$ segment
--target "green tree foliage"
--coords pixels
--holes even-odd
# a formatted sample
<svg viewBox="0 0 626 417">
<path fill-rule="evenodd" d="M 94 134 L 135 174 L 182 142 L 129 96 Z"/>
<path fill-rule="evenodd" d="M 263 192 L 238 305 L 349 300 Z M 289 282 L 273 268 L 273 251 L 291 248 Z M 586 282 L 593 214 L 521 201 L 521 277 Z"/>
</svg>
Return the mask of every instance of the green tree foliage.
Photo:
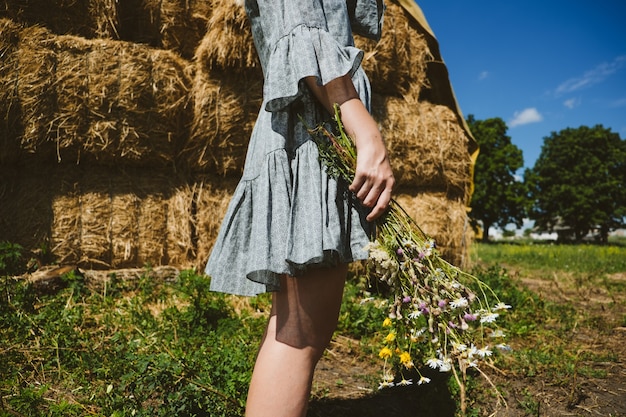
<svg viewBox="0 0 626 417">
<path fill-rule="evenodd" d="M 564 129 L 545 138 L 541 153 L 533 168 L 525 172 L 525 180 L 534 203 L 530 211 L 530 217 L 535 220 L 537 226 L 552 232 L 557 224 L 571 229 L 573 237 L 578 241 L 598 226 L 601 242 L 607 242 L 608 232 L 623 225 L 626 214 L 626 142 L 617 134 L 599 124 L 592 128 L 584 126 Z"/>
<path fill-rule="evenodd" d="M 524 184 L 516 179 L 515 172 L 523 166 L 523 158 L 522 151 L 511 142 L 511 138 L 507 134 L 507 125 L 501 118 L 493 118 L 481 121 L 469 115 L 467 121 L 471 131 L 480 146 L 480 152 L 475 165 L 474 177 L 475 189 L 472 197 L 470 217 L 475 229 L 481 222 L 483 229 L 483 241 L 488 241 L 489 229 L 493 226 L 498 226 L 503 228 L 508 224 L 513 223 L 521 227 L 525 214 L 526 196 Z"/>
</svg>

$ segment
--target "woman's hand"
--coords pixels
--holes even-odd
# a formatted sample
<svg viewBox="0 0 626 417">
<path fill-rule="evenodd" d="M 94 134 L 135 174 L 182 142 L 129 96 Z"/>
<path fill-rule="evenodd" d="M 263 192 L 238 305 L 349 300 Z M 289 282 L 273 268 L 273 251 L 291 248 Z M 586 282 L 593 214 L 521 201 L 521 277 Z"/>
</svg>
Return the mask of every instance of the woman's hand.
<svg viewBox="0 0 626 417">
<path fill-rule="evenodd" d="M 395 181 L 382 136 L 375 121 L 360 100 L 352 82 L 349 76 L 344 76 L 330 82 L 325 86 L 317 85 L 314 76 L 306 80 L 308 87 L 332 115 L 334 102 L 339 104 L 343 124 L 348 134 L 354 139 L 357 150 L 357 163 L 355 177 L 349 188 L 362 203 L 363 205 L 372 209 L 367 217 L 367 221 L 372 221 L 381 216 L 387 208 L 390 201 Z"/>
<path fill-rule="evenodd" d="M 348 134 L 354 139 L 357 150 L 357 162 L 354 180 L 349 188 L 362 203 L 366 207 L 373 208 L 366 220 L 372 221 L 381 216 L 387 208 L 390 201 L 395 181 L 388 157 L 387 151 L 381 134 L 376 123 L 367 111 L 360 100 L 352 99 L 340 105 L 342 120 Z"/>
</svg>

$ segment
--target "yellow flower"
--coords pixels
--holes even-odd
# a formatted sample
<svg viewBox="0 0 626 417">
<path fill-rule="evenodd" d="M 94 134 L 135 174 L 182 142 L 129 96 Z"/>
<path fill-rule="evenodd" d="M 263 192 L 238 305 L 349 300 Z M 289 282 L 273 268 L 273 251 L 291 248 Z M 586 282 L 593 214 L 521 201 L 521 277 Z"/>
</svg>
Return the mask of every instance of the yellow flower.
<svg viewBox="0 0 626 417">
<path fill-rule="evenodd" d="M 383 322 L 383 327 L 388 327 L 392 325 L 392 322 L 390 318 L 386 318 Z"/>
<path fill-rule="evenodd" d="M 410 369 L 411 368 L 415 365 L 414 364 L 409 353 L 408 352 L 404 352 L 400 354 L 400 361 L 405 367 Z"/>
<path fill-rule="evenodd" d="M 383 359 L 386 359 L 391 357 L 392 356 L 392 352 L 389 348 L 385 347 L 384 347 L 380 350 L 379 355 L 379 357 Z"/>
<path fill-rule="evenodd" d="M 385 337 L 385 341 L 388 343 L 390 343 L 394 341 L 396 336 L 395 333 L 391 332 Z"/>
</svg>

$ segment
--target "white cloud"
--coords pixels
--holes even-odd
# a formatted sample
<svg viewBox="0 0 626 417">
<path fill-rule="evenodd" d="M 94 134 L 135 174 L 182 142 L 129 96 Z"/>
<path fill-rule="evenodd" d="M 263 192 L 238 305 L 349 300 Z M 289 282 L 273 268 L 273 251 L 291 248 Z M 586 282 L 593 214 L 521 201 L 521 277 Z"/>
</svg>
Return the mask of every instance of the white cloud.
<svg viewBox="0 0 626 417">
<path fill-rule="evenodd" d="M 536 108 L 527 108 L 523 110 L 515 113 L 513 119 L 509 122 L 509 126 L 512 127 L 539 122 L 543 120 L 542 115 L 538 112 Z"/>
<path fill-rule="evenodd" d="M 565 100 L 563 103 L 564 106 L 570 109 L 572 109 L 576 107 L 580 104 L 580 99 L 574 98 L 570 98 L 572 99 Z"/>
<path fill-rule="evenodd" d="M 582 76 L 571 78 L 567 80 L 557 87 L 554 94 L 558 95 L 573 92 L 602 82 L 611 75 L 619 70 L 626 65 L 626 54 L 615 58 L 612 62 L 602 63 L 590 70 L 585 72 Z"/>
<path fill-rule="evenodd" d="M 489 77 L 489 72 L 485 70 L 480 73 L 478 79 L 482 81 L 483 80 Z"/>
</svg>

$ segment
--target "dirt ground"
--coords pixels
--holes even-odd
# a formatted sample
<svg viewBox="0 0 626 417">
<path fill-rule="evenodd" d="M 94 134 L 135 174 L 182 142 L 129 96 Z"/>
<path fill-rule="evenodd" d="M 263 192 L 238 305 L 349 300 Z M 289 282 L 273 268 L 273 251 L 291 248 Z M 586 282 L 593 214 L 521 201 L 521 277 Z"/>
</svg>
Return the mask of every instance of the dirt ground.
<svg viewBox="0 0 626 417">
<path fill-rule="evenodd" d="M 608 286 L 582 283 L 570 276 L 538 277 L 521 276 L 514 270 L 511 276 L 544 299 L 570 305 L 590 319 L 587 323 L 598 323 L 573 328 L 571 343 L 576 344 L 578 353 L 590 352 L 615 359 L 604 361 L 583 361 L 577 365 L 589 368 L 602 377 L 585 377 L 575 373 L 566 380 L 557 380 L 537 374 L 533 377 L 520 376 L 510 372 L 488 370 L 487 374 L 501 389 L 507 404 L 498 403 L 496 396 L 490 396 L 486 382 L 481 382 L 479 403 L 468 404 L 467 414 L 504 417 L 539 416 L 548 417 L 581 416 L 626 417 L 626 329 L 623 325 L 626 318 L 626 294 L 622 291 L 609 292 Z M 376 416 L 395 417 L 453 417 L 457 411 L 454 399 L 440 375 L 427 375 L 434 380 L 428 385 L 389 388 L 379 391 L 371 388 L 377 379 L 377 366 L 366 362 L 358 352 L 358 342 L 337 336 L 318 366 L 313 386 L 314 398 L 307 417 L 341 416 L 346 417 L 372 417 Z M 617 283 L 621 289 L 626 280 L 626 273 L 609 275 L 605 283 Z M 517 348 L 511 340 L 512 349 Z"/>
</svg>

